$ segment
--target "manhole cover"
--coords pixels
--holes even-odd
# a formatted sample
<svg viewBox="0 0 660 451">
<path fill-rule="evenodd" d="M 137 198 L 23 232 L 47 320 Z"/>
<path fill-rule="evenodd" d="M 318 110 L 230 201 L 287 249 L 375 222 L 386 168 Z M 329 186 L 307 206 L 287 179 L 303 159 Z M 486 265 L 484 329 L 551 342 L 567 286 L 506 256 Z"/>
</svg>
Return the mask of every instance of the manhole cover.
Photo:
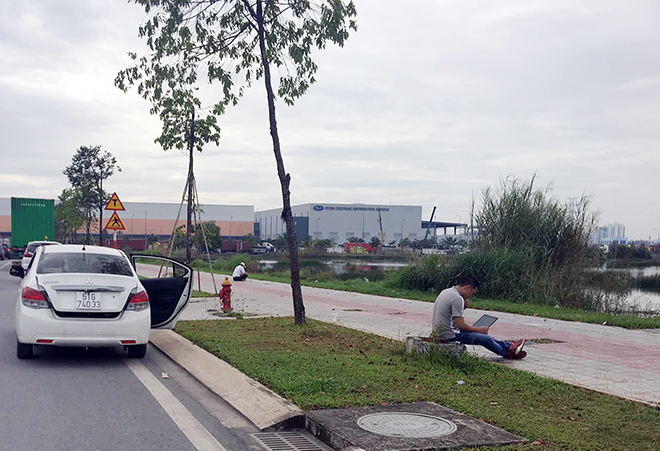
<svg viewBox="0 0 660 451">
<path fill-rule="evenodd" d="M 393 437 L 416 438 L 431 438 L 443 436 L 454 433 L 457 429 L 456 425 L 452 422 L 441 418 L 428 415 L 412 413 L 401 412 L 399 413 L 379 413 L 362 416 L 357 421 L 357 425 L 364 430 L 377 434 Z"/>
</svg>

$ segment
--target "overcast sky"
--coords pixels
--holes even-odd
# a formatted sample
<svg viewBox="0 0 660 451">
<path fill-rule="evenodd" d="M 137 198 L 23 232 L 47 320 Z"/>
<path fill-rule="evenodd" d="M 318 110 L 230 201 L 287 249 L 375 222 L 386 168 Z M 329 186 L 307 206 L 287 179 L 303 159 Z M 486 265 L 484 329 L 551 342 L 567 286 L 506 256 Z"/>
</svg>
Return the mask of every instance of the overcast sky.
<svg viewBox="0 0 660 451">
<path fill-rule="evenodd" d="M 291 108 L 279 101 L 277 110 L 285 167 L 292 176 L 292 203 L 357 203 L 423 206 L 424 220 L 437 205 L 436 221 L 466 221 L 472 197 L 509 176 L 527 180 L 535 173 L 538 187 L 552 186 L 552 195 L 561 201 L 588 194 L 603 223 L 622 222 L 630 239 L 660 238 L 660 209 L 657 204 L 660 187 L 660 2 L 650 1 L 500 1 L 356 0 L 359 31 L 352 34 L 343 49 L 329 48 L 316 54 L 318 82 Z M 0 196 L 56 198 L 69 183 L 62 172 L 80 145 L 100 145 L 115 155 L 123 171 L 107 180 L 105 189 L 117 192 L 122 201 L 180 202 L 185 183 L 188 155 L 177 150 L 165 152 L 153 142 L 160 132 L 159 118 L 149 115 L 149 104 L 133 90 L 125 94 L 112 85 L 117 72 L 129 65 L 128 51 L 145 52 L 136 30 L 145 17 L 142 7 L 117 0 L 0 0 Z M 281 194 L 268 129 L 266 100 L 262 83 L 256 83 L 241 102 L 220 118 L 221 142 L 196 155 L 196 176 L 201 203 L 252 205 L 258 210 L 281 207 Z M 218 87 L 203 85 L 199 92 L 207 99 L 217 98 Z"/>
</svg>

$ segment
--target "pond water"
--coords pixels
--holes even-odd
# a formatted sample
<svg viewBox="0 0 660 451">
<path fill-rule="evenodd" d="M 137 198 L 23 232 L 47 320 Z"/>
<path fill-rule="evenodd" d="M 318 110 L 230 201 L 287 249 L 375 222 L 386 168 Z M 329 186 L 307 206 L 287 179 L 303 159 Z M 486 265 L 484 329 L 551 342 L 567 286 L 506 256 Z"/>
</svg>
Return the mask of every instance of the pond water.
<svg viewBox="0 0 660 451">
<path fill-rule="evenodd" d="M 624 303 L 632 309 L 639 311 L 651 311 L 660 314 L 660 293 L 653 292 L 634 289 L 625 298 Z M 644 277 L 660 275 L 660 266 L 652 266 L 652 267 L 621 269 L 611 269 L 611 271 L 616 271 L 627 272 L 636 277 Z"/>
<path fill-rule="evenodd" d="M 324 264 L 330 267 L 336 275 L 345 273 L 349 271 L 359 271 L 388 270 L 397 270 L 406 267 L 407 263 L 395 262 L 375 262 L 361 261 L 339 260 L 333 260 L 325 262 L 320 262 L 320 264 Z M 257 262 L 260 270 L 266 270 L 273 269 L 279 264 L 284 268 L 288 268 L 288 262 L 279 262 L 275 260 L 261 260 Z"/>
<path fill-rule="evenodd" d="M 629 271 L 633 275 L 637 277 L 648 276 L 653 276 L 660 275 L 660 266 L 652 266 L 654 267 L 637 268 L 625 269 L 622 271 Z"/>
<path fill-rule="evenodd" d="M 331 261 L 326 263 L 333 269 L 334 274 L 341 274 L 350 271 L 354 271 L 395 270 L 399 270 L 409 265 L 405 263 L 393 262 L 384 262 L 346 261 Z"/>
<path fill-rule="evenodd" d="M 660 314 L 660 294 L 652 292 L 637 290 L 635 289 L 630 292 L 625 299 L 625 304 L 635 311 L 644 311 L 653 312 L 656 314 Z"/>
</svg>

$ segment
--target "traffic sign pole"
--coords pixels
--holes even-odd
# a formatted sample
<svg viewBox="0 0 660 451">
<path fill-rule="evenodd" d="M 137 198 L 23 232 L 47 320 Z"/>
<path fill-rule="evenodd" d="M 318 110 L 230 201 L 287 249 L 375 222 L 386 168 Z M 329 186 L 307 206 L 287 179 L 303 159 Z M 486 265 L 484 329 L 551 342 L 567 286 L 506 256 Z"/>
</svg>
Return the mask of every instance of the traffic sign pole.
<svg viewBox="0 0 660 451">
<path fill-rule="evenodd" d="M 105 228 L 113 231 L 113 246 L 116 250 L 117 246 L 117 230 L 126 230 L 122 222 L 117 213 L 117 211 L 126 211 L 116 192 L 114 192 L 104 208 L 106 210 L 113 211 L 113 213 L 106 225 Z"/>
</svg>

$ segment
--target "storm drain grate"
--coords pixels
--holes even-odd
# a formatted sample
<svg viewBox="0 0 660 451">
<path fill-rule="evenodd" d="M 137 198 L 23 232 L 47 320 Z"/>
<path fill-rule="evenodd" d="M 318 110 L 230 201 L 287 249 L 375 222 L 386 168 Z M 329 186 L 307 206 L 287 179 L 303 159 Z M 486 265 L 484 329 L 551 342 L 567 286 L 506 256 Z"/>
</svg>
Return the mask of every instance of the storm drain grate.
<svg viewBox="0 0 660 451">
<path fill-rule="evenodd" d="M 317 440 L 304 432 L 287 431 L 285 432 L 274 432 L 256 433 L 251 435 L 261 444 L 270 451 L 329 451 L 332 449 L 317 441 Z"/>
</svg>

